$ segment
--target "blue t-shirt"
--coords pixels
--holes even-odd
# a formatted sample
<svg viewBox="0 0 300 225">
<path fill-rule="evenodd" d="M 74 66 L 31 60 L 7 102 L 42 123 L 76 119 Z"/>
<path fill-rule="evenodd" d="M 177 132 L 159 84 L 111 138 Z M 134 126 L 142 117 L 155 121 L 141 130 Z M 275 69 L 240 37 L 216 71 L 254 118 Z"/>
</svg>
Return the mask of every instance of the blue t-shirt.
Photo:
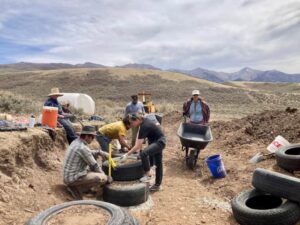
<svg viewBox="0 0 300 225">
<path fill-rule="evenodd" d="M 125 116 L 129 115 L 127 114 L 141 113 L 145 113 L 144 106 L 142 102 L 139 101 L 135 104 L 134 104 L 131 102 L 127 104 L 125 111 Z"/>
<path fill-rule="evenodd" d="M 192 103 L 191 103 L 189 112 L 190 116 L 190 120 L 193 122 L 199 122 L 203 121 L 202 106 L 200 100 L 199 102 L 198 100 L 196 104 L 193 100 Z"/>
<path fill-rule="evenodd" d="M 49 98 L 44 104 L 44 106 L 54 107 L 58 108 L 58 114 L 61 115 L 63 114 L 62 108 L 61 104 L 56 100 L 58 99 Z"/>
</svg>

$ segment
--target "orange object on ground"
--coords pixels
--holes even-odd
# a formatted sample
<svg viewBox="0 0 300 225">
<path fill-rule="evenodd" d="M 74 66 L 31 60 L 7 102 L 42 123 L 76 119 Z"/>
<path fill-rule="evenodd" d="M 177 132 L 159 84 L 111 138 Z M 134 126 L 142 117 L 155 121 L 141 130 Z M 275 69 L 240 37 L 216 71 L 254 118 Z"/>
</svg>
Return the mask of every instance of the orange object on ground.
<svg viewBox="0 0 300 225">
<path fill-rule="evenodd" d="M 57 126 L 58 109 L 59 108 L 53 107 L 44 106 L 43 108 L 42 115 L 42 125 L 46 125 L 52 128 L 56 128 Z"/>
</svg>

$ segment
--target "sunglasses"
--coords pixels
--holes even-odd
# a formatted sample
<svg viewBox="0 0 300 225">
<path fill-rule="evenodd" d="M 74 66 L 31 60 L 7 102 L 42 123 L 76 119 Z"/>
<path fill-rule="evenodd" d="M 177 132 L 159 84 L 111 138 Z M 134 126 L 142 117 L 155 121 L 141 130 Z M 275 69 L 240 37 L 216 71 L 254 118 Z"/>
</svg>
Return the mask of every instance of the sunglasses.
<svg viewBox="0 0 300 225">
<path fill-rule="evenodd" d="M 195 97 L 200 95 L 196 94 L 192 96 L 194 96 Z"/>
</svg>

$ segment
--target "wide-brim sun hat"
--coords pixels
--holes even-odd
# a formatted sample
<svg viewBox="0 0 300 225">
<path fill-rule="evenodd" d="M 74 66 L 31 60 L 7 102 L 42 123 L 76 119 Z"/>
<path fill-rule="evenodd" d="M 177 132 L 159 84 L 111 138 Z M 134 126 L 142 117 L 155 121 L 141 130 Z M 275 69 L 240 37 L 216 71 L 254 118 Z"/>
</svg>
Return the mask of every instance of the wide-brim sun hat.
<svg viewBox="0 0 300 225">
<path fill-rule="evenodd" d="M 62 95 L 64 94 L 60 93 L 59 88 L 52 88 L 50 92 L 51 93 L 47 95 L 48 97 L 55 96 L 64 96 Z"/>
<path fill-rule="evenodd" d="M 81 131 L 80 134 L 81 135 L 85 134 L 86 135 L 94 135 L 95 137 L 96 133 L 96 130 L 94 126 L 84 126 Z"/>
</svg>

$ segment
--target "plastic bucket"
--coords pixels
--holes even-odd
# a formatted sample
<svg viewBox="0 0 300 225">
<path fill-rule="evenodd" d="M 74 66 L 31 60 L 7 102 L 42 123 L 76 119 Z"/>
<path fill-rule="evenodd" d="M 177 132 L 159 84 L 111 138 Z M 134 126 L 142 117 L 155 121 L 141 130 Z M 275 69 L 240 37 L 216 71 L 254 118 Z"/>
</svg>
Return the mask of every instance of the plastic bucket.
<svg viewBox="0 0 300 225">
<path fill-rule="evenodd" d="M 58 108 L 54 107 L 45 107 L 47 106 L 43 107 L 42 116 L 42 125 L 46 125 L 52 128 L 56 128 L 57 124 Z"/>
<path fill-rule="evenodd" d="M 220 155 L 216 154 L 218 155 L 213 155 L 207 158 L 206 161 L 206 162 L 211 173 L 214 178 L 224 178 L 226 175 L 226 171 Z"/>
<path fill-rule="evenodd" d="M 32 117 L 30 117 L 29 120 L 29 128 L 33 128 L 36 122 L 36 119 Z"/>
<path fill-rule="evenodd" d="M 273 153 L 280 149 L 281 147 L 290 145 L 290 144 L 286 139 L 279 135 L 275 138 L 275 139 L 267 148 L 268 151 L 272 153 Z"/>
</svg>

